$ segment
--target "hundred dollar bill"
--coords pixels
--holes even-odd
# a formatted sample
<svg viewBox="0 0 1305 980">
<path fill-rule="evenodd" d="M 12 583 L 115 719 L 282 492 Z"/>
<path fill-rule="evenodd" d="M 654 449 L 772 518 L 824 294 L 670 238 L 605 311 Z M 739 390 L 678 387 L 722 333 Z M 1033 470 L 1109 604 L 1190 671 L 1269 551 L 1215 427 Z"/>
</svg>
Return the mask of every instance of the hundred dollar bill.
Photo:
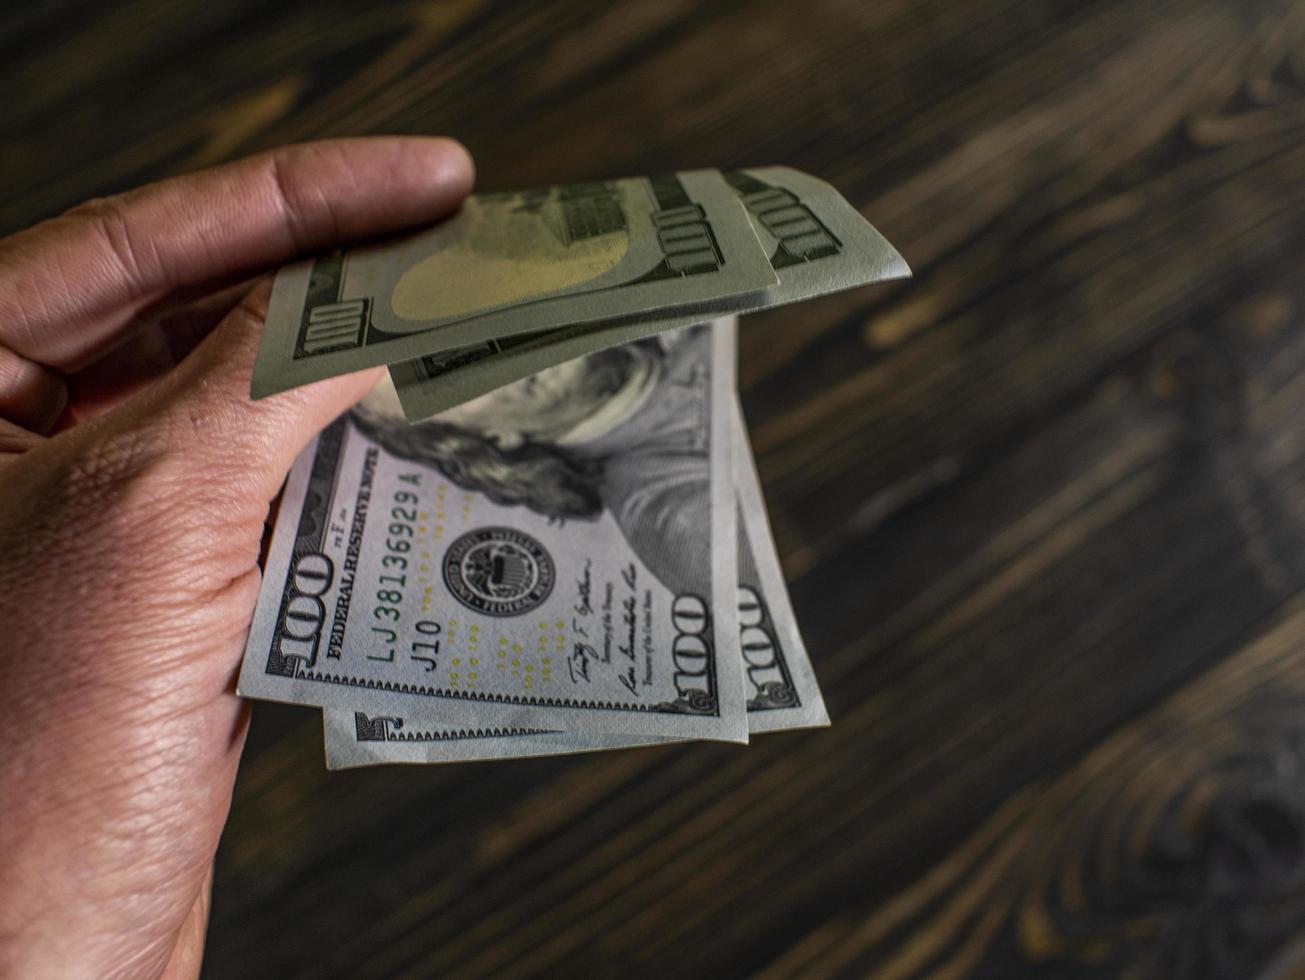
<svg viewBox="0 0 1305 980">
<path fill-rule="evenodd" d="M 604 347 L 622 344 L 728 312 L 746 313 L 910 274 L 908 266 L 892 246 L 829 184 L 787 167 L 765 167 L 726 172 L 724 181 L 742 202 L 777 280 L 776 284 L 746 296 L 686 305 L 671 314 L 643 312 L 617 320 L 574 324 L 546 332 L 490 338 L 483 342 L 390 365 L 390 371 L 404 409 L 409 418 L 425 417 L 556 364 Z"/>
<path fill-rule="evenodd" d="M 420 717 L 381 714 L 371 715 L 363 711 L 323 710 L 326 763 L 328 769 L 335 770 L 387 764 L 428 764 L 532 758 L 589 753 L 683 742 L 683 739 L 628 735 L 610 735 L 525 728 L 474 728 L 451 726 Z"/>
<path fill-rule="evenodd" d="M 256 398 L 330 376 L 520 334 L 742 296 L 776 283 L 746 214 L 718 171 L 693 171 L 659 177 L 637 177 L 535 191 L 472 195 L 455 216 L 415 234 L 290 265 L 277 275 L 250 387 Z"/>
<path fill-rule="evenodd" d="M 749 731 L 754 733 L 827 726 L 829 719 L 808 653 L 799 630 L 772 535 L 763 494 L 741 409 L 735 401 L 736 430 L 735 475 L 739 512 L 738 613 Z"/>
<path fill-rule="evenodd" d="M 283 497 L 239 683 L 243 695 L 401 718 L 417 711 L 469 728 L 577 730 L 747 741 L 745 697 L 738 655 L 736 532 L 730 421 L 733 380 L 733 331 L 725 321 L 602 352 L 415 425 L 406 422 L 384 381 L 363 404 L 327 428 L 294 467 Z"/>
<path fill-rule="evenodd" d="M 750 734 L 828 725 L 828 718 L 807 652 L 799 634 L 772 539 L 760 485 L 740 412 L 736 407 L 734 453 L 735 477 L 739 514 L 739 649 L 744 671 Z M 562 755 L 661 744 L 681 740 L 651 736 L 548 731 L 536 729 L 467 728 L 444 724 L 430 714 L 370 715 L 361 711 L 327 709 L 323 712 L 327 768 L 338 769 L 389 763 L 435 763 Z"/>
</svg>

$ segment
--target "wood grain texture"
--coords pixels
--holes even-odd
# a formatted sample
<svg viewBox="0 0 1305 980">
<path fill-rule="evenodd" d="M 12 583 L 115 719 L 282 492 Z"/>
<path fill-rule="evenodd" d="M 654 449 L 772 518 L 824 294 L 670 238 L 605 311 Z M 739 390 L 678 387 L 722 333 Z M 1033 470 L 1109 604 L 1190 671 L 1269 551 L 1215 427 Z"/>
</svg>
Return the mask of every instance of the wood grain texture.
<svg viewBox="0 0 1305 980">
<path fill-rule="evenodd" d="M 260 705 L 219 860 L 207 968 L 212 977 L 437 976 L 1287 977 L 1305 975 L 1305 186 L 1305 7 L 1297 0 L 704 0 L 355 3 L 43 0 L 0 12 L 0 228 L 16 228 L 89 197 L 289 140 L 362 132 L 451 132 L 473 148 L 484 188 L 505 188 L 696 165 L 787 163 L 831 179 L 909 258 L 916 279 L 749 318 L 740 342 L 744 401 L 794 601 L 835 720 L 828 732 L 765 736 L 746 749 L 706 745 L 507 764 L 326 774 L 318 720 L 305 712 Z"/>
</svg>

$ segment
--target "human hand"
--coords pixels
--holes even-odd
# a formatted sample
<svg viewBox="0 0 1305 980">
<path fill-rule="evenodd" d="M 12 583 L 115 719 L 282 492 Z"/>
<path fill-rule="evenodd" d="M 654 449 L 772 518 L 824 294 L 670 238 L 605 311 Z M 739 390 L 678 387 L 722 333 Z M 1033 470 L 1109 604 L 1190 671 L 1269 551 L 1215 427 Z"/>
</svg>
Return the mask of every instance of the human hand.
<svg viewBox="0 0 1305 980">
<path fill-rule="evenodd" d="M 258 555 L 268 509 L 293 459 L 319 429 L 369 390 L 377 371 L 341 377 L 251 403 L 248 385 L 271 287 L 265 278 L 235 303 L 231 285 L 303 253 L 438 218 L 457 208 L 473 182 L 471 161 L 456 142 L 421 138 L 376 138 L 293 146 L 84 206 L 0 242 L 0 975 L 28 977 L 196 975 L 202 951 L 212 860 L 228 810 L 248 715 L 233 687 L 259 584 Z M 173 368 L 174 355 L 216 323 L 209 334 Z"/>
</svg>

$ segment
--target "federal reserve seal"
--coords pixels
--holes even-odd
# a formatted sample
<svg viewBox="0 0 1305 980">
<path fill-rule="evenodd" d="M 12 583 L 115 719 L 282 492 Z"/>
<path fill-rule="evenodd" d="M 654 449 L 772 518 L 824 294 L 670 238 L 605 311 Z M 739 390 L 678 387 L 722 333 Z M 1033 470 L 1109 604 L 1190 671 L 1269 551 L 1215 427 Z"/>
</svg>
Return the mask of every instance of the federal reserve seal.
<svg viewBox="0 0 1305 980">
<path fill-rule="evenodd" d="M 452 595 L 465 606 L 490 616 L 507 617 L 525 614 L 540 606 L 552 592 L 556 576 L 553 560 L 541 543 L 523 532 L 508 527 L 484 527 L 462 534 L 450 546 L 443 559 L 443 577 Z"/>
</svg>

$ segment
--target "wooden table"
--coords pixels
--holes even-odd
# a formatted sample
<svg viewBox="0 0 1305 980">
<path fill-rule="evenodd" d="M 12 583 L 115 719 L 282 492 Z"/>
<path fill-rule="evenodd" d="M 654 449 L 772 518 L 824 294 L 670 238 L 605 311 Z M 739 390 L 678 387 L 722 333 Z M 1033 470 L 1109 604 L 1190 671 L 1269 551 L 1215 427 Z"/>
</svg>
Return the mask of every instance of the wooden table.
<svg viewBox="0 0 1305 980">
<path fill-rule="evenodd" d="M 507 188 L 701 165 L 787 162 L 832 180 L 909 258 L 916 279 L 749 318 L 742 336 L 743 397 L 786 573 L 835 722 L 829 731 L 761 737 L 750 748 L 698 745 L 577 758 L 327 774 L 313 714 L 260 704 L 219 861 L 207 964 L 212 977 L 564 976 L 675 977 L 1279 976 L 1294 969 L 1305 924 L 1305 10 L 1299 0 L 910 0 L 368 3 L 246 0 L 45 0 L 0 12 L 0 226 L 13 229 L 93 195 L 294 139 L 383 131 L 454 133 L 476 152 L 483 188 Z"/>
</svg>

